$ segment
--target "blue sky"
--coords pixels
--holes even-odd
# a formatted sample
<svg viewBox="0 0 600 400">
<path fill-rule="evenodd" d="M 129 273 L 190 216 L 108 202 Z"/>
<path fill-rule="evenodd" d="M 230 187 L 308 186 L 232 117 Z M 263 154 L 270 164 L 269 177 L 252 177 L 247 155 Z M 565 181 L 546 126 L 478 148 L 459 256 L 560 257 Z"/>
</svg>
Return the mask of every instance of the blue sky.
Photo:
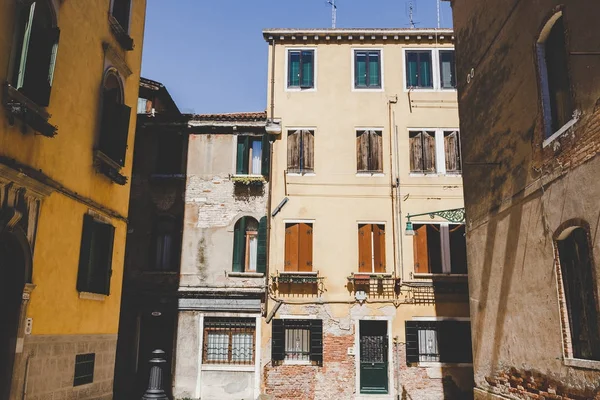
<svg viewBox="0 0 600 400">
<path fill-rule="evenodd" d="M 325 0 L 147 0 L 147 14 L 143 52 L 142 76 L 161 82 L 165 85 L 183 112 L 206 113 L 261 111 L 266 108 L 267 66 L 267 44 L 261 35 L 264 28 L 331 28 L 331 8 Z M 337 0 L 337 28 L 376 28 L 409 27 L 407 0 Z M 416 3 L 414 19 L 418 28 L 437 27 L 436 0 L 412 0 Z M 452 21 L 451 10 L 448 2 L 441 2 L 441 27 L 451 27 Z"/>
</svg>

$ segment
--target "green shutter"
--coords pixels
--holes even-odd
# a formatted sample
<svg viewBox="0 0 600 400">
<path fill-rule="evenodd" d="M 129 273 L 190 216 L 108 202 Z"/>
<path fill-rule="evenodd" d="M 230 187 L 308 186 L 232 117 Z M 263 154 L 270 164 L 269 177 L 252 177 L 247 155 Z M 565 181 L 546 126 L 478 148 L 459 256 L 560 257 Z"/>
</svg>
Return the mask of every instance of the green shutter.
<svg viewBox="0 0 600 400">
<path fill-rule="evenodd" d="M 29 8 L 28 17 L 25 21 L 25 27 L 23 36 L 23 40 L 21 48 L 21 53 L 17 78 L 17 89 L 22 88 L 25 80 L 25 72 L 27 64 L 27 60 L 32 28 L 33 26 L 33 21 L 35 10 L 36 3 L 34 1 Z"/>
<path fill-rule="evenodd" d="M 101 253 L 97 259 L 98 265 L 96 265 L 98 272 L 98 293 L 109 295 L 110 293 L 110 284 L 112 273 L 112 260 L 115 228 L 109 224 L 99 223 L 97 225 L 97 230 L 99 235 L 101 245 L 98 250 Z"/>
<path fill-rule="evenodd" d="M 127 147 L 129 129 L 131 112 L 131 108 L 123 104 L 118 104 L 116 107 L 117 116 L 116 114 L 117 123 L 116 130 L 113 134 L 115 135 L 113 149 L 115 156 L 114 160 L 122 166 L 124 166 L 125 162 Z"/>
<path fill-rule="evenodd" d="M 302 80 L 300 84 L 301 88 L 312 88 L 314 85 L 314 51 L 310 50 L 306 51 L 302 51 L 301 56 L 301 78 Z"/>
<path fill-rule="evenodd" d="M 366 87 L 367 83 L 367 58 L 366 53 L 362 52 L 355 52 L 355 87 Z"/>
<path fill-rule="evenodd" d="M 377 52 L 370 52 L 368 59 L 369 66 L 368 67 L 368 76 L 369 74 L 368 85 L 370 87 L 381 87 L 380 76 L 380 54 L 377 50 Z"/>
<path fill-rule="evenodd" d="M 421 80 L 421 87 L 431 88 L 433 87 L 432 74 L 432 67 L 431 52 L 427 51 L 428 52 L 421 52 L 419 55 L 419 72 Z"/>
<path fill-rule="evenodd" d="M 300 86 L 300 65 L 301 53 L 298 51 L 289 51 L 288 56 L 288 87 L 296 87 Z"/>
<path fill-rule="evenodd" d="M 418 321 L 405 321 L 405 333 L 406 355 L 406 361 L 407 365 L 419 362 L 419 355 L 418 332 Z"/>
<path fill-rule="evenodd" d="M 322 365 L 323 361 L 323 325 L 322 320 L 318 319 L 310 320 L 310 360 L 318 364 L 318 365 Z"/>
<path fill-rule="evenodd" d="M 261 273 L 266 273 L 267 255 L 267 216 L 261 218 L 259 222 L 257 244 L 257 265 L 256 272 Z"/>
<path fill-rule="evenodd" d="M 83 218 L 83 225 L 80 249 L 79 264 L 76 290 L 82 292 L 89 291 L 90 281 L 92 269 L 92 244 L 94 237 L 94 233 L 95 223 L 93 217 L 87 214 L 85 214 Z"/>
<path fill-rule="evenodd" d="M 245 240 L 246 221 L 246 217 L 242 217 L 236 222 L 234 230 L 233 257 L 232 272 L 243 272 L 245 268 L 244 264 Z"/>
<path fill-rule="evenodd" d="M 244 175 L 248 174 L 248 162 L 249 164 L 248 156 L 249 136 L 243 136 L 239 135 L 237 138 L 237 145 L 236 168 L 236 175 Z"/>
<path fill-rule="evenodd" d="M 270 176 L 270 166 L 271 148 L 271 144 L 269 140 L 269 134 L 264 134 L 262 138 L 262 149 L 261 172 L 264 177 L 268 180 Z"/>
<path fill-rule="evenodd" d="M 285 331 L 284 320 L 280 319 L 273 319 L 272 322 L 271 352 L 271 357 L 274 364 L 283 361 L 285 357 Z"/>
</svg>

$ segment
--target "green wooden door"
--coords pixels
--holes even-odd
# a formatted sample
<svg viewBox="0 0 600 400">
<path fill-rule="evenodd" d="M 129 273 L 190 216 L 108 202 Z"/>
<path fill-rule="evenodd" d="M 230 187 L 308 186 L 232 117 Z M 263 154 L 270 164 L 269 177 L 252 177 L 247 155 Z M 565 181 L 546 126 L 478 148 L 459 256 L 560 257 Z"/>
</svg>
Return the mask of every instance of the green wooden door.
<svg viewBox="0 0 600 400">
<path fill-rule="evenodd" d="M 366 394 L 388 394 L 388 344 L 387 321 L 360 321 L 360 362 L 360 392 Z"/>
</svg>

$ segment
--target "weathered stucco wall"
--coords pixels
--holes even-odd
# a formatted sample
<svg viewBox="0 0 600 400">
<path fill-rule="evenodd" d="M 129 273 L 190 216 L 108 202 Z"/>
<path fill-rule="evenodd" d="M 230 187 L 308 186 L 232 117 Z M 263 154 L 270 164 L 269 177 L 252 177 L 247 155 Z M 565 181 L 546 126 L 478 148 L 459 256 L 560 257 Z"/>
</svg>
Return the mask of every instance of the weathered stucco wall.
<svg viewBox="0 0 600 400">
<path fill-rule="evenodd" d="M 600 170 L 600 116 L 598 105 L 600 100 L 599 59 L 596 55 L 600 50 L 594 17 L 600 10 L 598 3 L 583 0 L 565 3 L 551 0 L 506 2 L 453 0 L 454 25 L 456 30 L 462 148 L 465 161 L 480 165 L 464 165 L 465 201 L 468 219 L 468 253 L 476 394 L 480 399 L 499 398 L 495 394 L 517 398 L 530 398 L 537 396 L 589 399 L 600 394 L 600 366 L 588 364 L 587 368 L 572 366 L 565 353 L 566 344 L 559 299 L 563 289 L 557 281 L 554 236 L 560 225 L 569 220 L 580 219 L 588 222 L 596 276 L 600 271 L 599 207 L 598 196 L 600 192 L 597 175 Z M 546 147 L 542 146 L 544 134 L 538 67 L 535 45 L 545 24 L 562 3 L 566 31 L 569 71 L 574 108 L 582 113 L 574 127 Z M 473 78 L 468 82 L 465 77 L 472 72 Z"/>
</svg>

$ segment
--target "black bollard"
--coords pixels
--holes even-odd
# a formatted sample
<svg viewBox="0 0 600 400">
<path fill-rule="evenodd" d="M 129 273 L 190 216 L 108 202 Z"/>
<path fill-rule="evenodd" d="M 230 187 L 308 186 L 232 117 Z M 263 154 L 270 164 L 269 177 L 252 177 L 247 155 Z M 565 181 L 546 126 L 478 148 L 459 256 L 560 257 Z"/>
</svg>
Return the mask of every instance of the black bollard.
<svg viewBox="0 0 600 400">
<path fill-rule="evenodd" d="M 155 350 L 152 352 L 153 358 L 149 362 L 151 366 L 148 387 L 145 393 L 142 397 L 142 400 L 169 400 L 163 388 L 163 368 L 166 363 L 165 357 L 165 352 L 161 350 Z"/>
</svg>

